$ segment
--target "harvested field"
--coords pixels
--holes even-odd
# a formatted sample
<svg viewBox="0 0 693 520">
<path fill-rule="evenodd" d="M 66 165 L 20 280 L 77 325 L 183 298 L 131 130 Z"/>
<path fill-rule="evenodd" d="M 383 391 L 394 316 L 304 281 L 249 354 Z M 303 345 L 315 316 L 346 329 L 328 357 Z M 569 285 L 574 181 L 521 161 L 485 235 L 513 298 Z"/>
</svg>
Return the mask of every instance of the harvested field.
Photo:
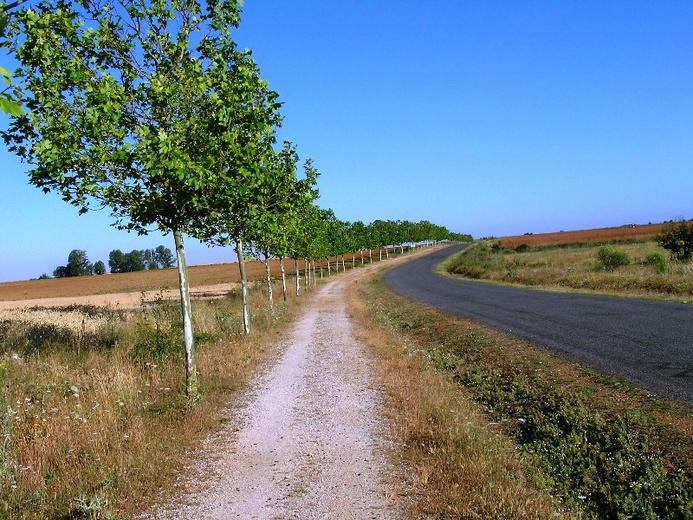
<svg viewBox="0 0 693 520">
<path fill-rule="evenodd" d="M 129 307 L 140 303 L 142 292 L 146 292 L 145 299 L 153 299 L 160 295 L 164 297 L 178 297 L 178 274 L 175 268 L 156 270 L 91 276 L 10 282 L 0 283 L 0 308 L 11 308 L 17 306 L 57 306 L 74 304 L 91 305 L 118 305 Z M 189 279 L 193 295 L 212 297 L 222 295 L 232 289 L 240 281 L 238 263 L 224 263 L 189 266 Z M 259 280 L 265 278 L 265 265 L 261 262 L 246 262 L 248 280 Z M 281 274 L 279 260 L 271 260 L 271 273 L 274 278 L 279 278 Z M 283 262 L 288 276 L 295 274 L 294 261 L 288 259 Z M 350 264 L 352 260 L 351 255 L 345 255 L 345 262 Z M 304 261 L 299 261 L 299 269 L 305 269 Z M 360 262 L 360 254 L 356 253 L 356 263 Z M 373 250 L 373 255 L 376 259 L 379 251 Z M 368 261 L 368 251 L 364 251 L 364 256 Z M 331 260 L 333 267 L 336 260 L 333 256 Z M 59 299 L 55 302 L 49 302 L 48 299 Z M 326 260 L 321 264 L 326 267 Z M 316 263 L 317 269 L 321 265 Z"/>
<path fill-rule="evenodd" d="M 522 244 L 530 246 L 540 246 L 566 244 L 603 242 L 613 240 L 644 239 L 653 238 L 662 233 L 663 224 L 626 226 L 588 230 L 566 231 L 505 237 L 500 239 L 500 245 L 507 247 L 515 247 Z"/>
</svg>

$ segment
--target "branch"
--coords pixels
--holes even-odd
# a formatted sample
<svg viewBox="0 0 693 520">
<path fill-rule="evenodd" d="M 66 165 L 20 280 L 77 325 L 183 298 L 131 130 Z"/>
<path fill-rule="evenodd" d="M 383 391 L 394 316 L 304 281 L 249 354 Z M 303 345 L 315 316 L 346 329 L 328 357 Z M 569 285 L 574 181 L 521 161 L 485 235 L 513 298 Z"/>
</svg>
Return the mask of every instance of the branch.
<svg viewBox="0 0 693 520">
<path fill-rule="evenodd" d="M 27 0 L 16 0 L 15 2 L 0 7 L 0 11 L 5 12 L 6 12 L 16 7 L 17 7 L 26 1 Z"/>
</svg>

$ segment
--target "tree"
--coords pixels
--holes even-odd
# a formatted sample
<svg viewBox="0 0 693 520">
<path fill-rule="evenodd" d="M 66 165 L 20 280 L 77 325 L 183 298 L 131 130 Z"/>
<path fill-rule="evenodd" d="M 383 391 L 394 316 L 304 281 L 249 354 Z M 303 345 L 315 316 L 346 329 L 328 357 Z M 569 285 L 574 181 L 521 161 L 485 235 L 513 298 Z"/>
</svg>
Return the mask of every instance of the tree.
<svg viewBox="0 0 693 520">
<path fill-rule="evenodd" d="M 158 264 L 155 259 L 153 253 L 154 250 L 149 249 L 139 251 L 143 264 L 143 268 L 149 270 L 154 270 L 158 269 Z"/>
<path fill-rule="evenodd" d="M 111 273 L 121 273 L 127 271 L 127 260 L 125 254 L 121 250 L 117 249 L 110 251 L 109 256 L 108 264 Z"/>
<path fill-rule="evenodd" d="M 106 269 L 104 264 L 103 262 L 99 260 L 93 264 L 93 274 L 98 275 L 102 275 L 106 273 Z"/>
<path fill-rule="evenodd" d="M 661 246 L 669 251 L 674 259 L 684 262 L 688 262 L 693 256 L 693 222 L 687 222 L 682 219 L 668 224 L 663 227 L 662 234 L 658 237 L 658 241 Z"/>
<path fill-rule="evenodd" d="M 82 250 L 72 250 L 68 257 L 68 262 L 66 268 L 66 276 L 70 277 L 83 276 L 92 274 L 92 265 L 87 256 L 86 251 Z"/>
<path fill-rule="evenodd" d="M 154 250 L 153 257 L 159 268 L 170 268 L 175 266 L 175 262 L 174 257 L 170 249 L 162 245 L 160 245 Z"/>
<path fill-rule="evenodd" d="M 72 250 L 68 256 L 68 261 L 66 266 L 59 266 L 54 270 L 53 275 L 56 278 L 81 276 L 90 275 L 93 271 L 93 266 L 89 261 L 85 250 Z"/>
<path fill-rule="evenodd" d="M 133 250 L 129 253 L 125 254 L 125 268 L 124 272 L 133 272 L 142 271 L 146 269 L 146 264 L 144 255 L 144 251 L 138 250 Z"/>
<path fill-rule="evenodd" d="M 286 278 L 283 260 L 288 253 L 288 243 L 291 226 L 295 226 L 297 219 L 305 218 L 304 207 L 317 198 L 318 193 L 315 185 L 319 174 L 313 166 L 311 160 L 307 160 L 304 165 L 304 178 L 299 180 L 296 172 L 299 158 L 295 148 L 290 142 L 285 142 L 281 151 L 270 155 L 268 162 L 271 169 L 274 188 L 270 196 L 260 199 L 261 209 L 250 232 L 252 237 L 248 247 L 253 256 L 264 261 L 270 308 L 273 311 L 273 293 L 269 259 L 273 256 L 279 258 L 282 277 L 282 289 L 284 302 L 287 298 L 286 289 Z"/>
<path fill-rule="evenodd" d="M 276 97 L 263 82 L 249 52 L 238 51 L 230 33 L 240 22 L 240 2 L 234 0 L 202 1 L 193 0 L 110 2 L 105 0 L 55 1 L 42 0 L 33 8 L 13 13 L 9 47 L 21 65 L 16 75 L 28 113 L 14 118 L 3 136 L 8 147 L 31 165 L 30 182 L 45 191 L 58 191 L 66 201 L 78 207 L 80 214 L 95 208 L 109 207 L 117 228 L 145 234 L 154 228 L 173 235 L 177 260 L 184 331 L 186 394 L 194 397 L 199 390 L 183 234 L 195 235 L 209 224 L 210 215 L 223 211 L 240 185 L 244 190 L 253 169 L 244 167 L 255 160 L 255 143 L 264 142 L 278 120 Z M 246 183 L 230 176 L 240 171 Z"/>
<path fill-rule="evenodd" d="M 18 116 L 24 113 L 17 99 L 20 95 L 17 86 L 12 83 L 10 72 L 4 68 L 0 66 L 0 76 L 2 77 L 5 87 L 0 92 L 0 111 L 13 116 Z M 5 47 L 5 34 L 10 21 L 10 10 L 22 4 L 24 0 L 18 0 L 9 4 L 0 3 L 0 48 Z"/>
</svg>

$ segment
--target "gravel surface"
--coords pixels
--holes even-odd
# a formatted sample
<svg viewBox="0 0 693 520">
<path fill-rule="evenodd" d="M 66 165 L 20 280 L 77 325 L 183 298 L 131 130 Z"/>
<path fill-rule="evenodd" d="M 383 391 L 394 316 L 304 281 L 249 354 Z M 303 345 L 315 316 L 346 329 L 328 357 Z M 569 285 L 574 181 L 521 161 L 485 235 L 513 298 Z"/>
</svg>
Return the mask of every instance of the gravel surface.
<svg viewBox="0 0 693 520">
<path fill-rule="evenodd" d="M 388 446 L 385 421 L 381 419 L 382 396 L 374 385 L 373 370 L 368 356 L 355 338 L 344 299 L 345 287 L 364 271 L 340 275 L 317 289 L 304 315 L 298 320 L 279 361 L 254 382 L 240 410 L 227 411 L 234 418 L 221 432 L 207 439 L 195 456 L 198 460 L 178 483 L 179 495 L 171 502 L 142 518 L 191 519 L 391 519 L 402 517 L 389 482 L 394 472 L 386 457 Z"/>
</svg>

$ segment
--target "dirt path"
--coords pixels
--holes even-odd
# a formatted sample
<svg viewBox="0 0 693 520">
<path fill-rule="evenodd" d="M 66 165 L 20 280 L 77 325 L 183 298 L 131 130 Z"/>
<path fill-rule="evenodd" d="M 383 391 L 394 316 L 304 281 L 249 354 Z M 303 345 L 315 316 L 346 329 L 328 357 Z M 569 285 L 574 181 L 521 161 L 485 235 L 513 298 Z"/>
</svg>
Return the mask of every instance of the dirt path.
<svg viewBox="0 0 693 520">
<path fill-rule="evenodd" d="M 318 288 L 304 315 L 298 320 L 279 361 L 250 387 L 254 390 L 244 399 L 242 410 L 228 412 L 239 418 L 214 437 L 208 439 L 200 449 L 202 459 L 180 483 L 180 497 L 151 514 L 149 518 L 206 519 L 391 519 L 402 517 L 387 481 L 395 473 L 386 460 L 387 443 L 386 426 L 381 418 L 382 397 L 375 385 L 370 361 L 362 346 L 355 339 L 344 296 L 345 287 L 364 271 L 360 270 L 338 277 Z"/>
</svg>

